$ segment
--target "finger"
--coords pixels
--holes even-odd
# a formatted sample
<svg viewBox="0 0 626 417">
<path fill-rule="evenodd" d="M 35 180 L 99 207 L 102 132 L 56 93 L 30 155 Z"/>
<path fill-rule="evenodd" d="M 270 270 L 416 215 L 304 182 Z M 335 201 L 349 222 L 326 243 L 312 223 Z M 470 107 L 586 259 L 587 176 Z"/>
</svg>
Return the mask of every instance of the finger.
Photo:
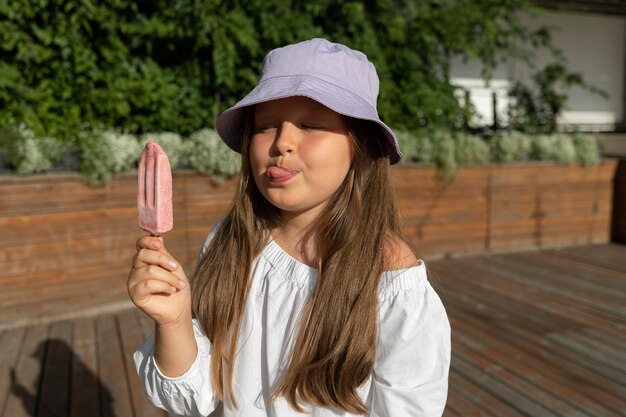
<svg viewBox="0 0 626 417">
<path fill-rule="evenodd" d="M 145 248 L 146 249 L 159 250 L 163 245 L 162 239 L 149 235 L 141 237 L 137 240 L 136 244 L 136 248 L 138 251 Z"/>
<path fill-rule="evenodd" d="M 153 279 L 149 279 L 141 282 L 137 287 L 137 295 L 142 296 L 158 294 L 172 294 L 177 292 L 177 288 L 171 285 L 164 281 Z"/>
<path fill-rule="evenodd" d="M 155 241 L 152 243 L 156 250 L 157 250 L 165 255 L 170 257 L 173 258 L 170 253 L 167 249 L 162 235 L 157 237 L 155 237 Z"/>
<path fill-rule="evenodd" d="M 128 284 L 131 288 L 141 284 L 141 282 L 149 280 L 157 280 L 165 282 L 179 289 L 182 289 L 186 287 L 187 283 L 176 275 L 156 265 L 149 265 L 134 269 L 129 278 Z"/>
<path fill-rule="evenodd" d="M 138 251 L 143 248 L 148 249 L 155 250 L 160 252 L 167 256 L 172 257 L 169 251 L 165 247 L 163 236 L 156 236 L 148 235 L 141 238 L 137 241 L 137 249 Z"/>
<path fill-rule="evenodd" d="M 148 249 L 141 249 L 134 258 L 133 263 L 133 268 L 139 268 L 148 265 L 157 265 L 167 270 L 172 271 L 176 270 L 180 264 L 176 260 L 169 256 L 157 251 Z"/>
</svg>

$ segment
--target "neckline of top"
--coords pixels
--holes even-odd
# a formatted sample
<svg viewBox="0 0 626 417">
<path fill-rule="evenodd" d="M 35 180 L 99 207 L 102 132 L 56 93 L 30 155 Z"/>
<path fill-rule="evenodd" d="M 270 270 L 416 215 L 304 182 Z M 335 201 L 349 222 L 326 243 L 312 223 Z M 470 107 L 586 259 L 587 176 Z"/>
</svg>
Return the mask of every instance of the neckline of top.
<svg viewBox="0 0 626 417">
<path fill-rule="evenodd" d="M 270 266 L 276 271 L 280 271 L 280 275 L 285 279 L 298 284 L 300 286 L 304 285 L 310 288 L 314 287 L 317 277 L 318 270 L 301 262 L 294 258 L 289 254 L 271 238 L 268 243 L 261 253 L 261 255 Z M 419 260 L 420 264 L 409 268 L 387 271 L 383 271 L 380 278 L 379 287 L 379 295 L 381 301 L 402 291 L 424 288 L 428 280 L 426 268 L 424 261 Z"/>
<path fill-rule="evenodd" d="M 269 258 L 272 258 L 271 254 L 273 253 L 282 258 L 283 263 L 291 264 L 291 269 L 295 268 L 310 273 L 318 273 L 317 269 L 302 262 L 292 256 L 277 243 L 271 236 L 267 245 L 263 252 L 270 251 L 265 255 L 270 255 Z M 387 274 L 396 275 L 400 274 L 406 271 L 409 271 L 413 269 L 419 269 L 417 270 L 425 269 L 425 265 L 424 260 L 418 259 L 418 264 L 410 267 L 393 270 L 387 270 L 383 271 L 383 275 Z"/>
</svg>

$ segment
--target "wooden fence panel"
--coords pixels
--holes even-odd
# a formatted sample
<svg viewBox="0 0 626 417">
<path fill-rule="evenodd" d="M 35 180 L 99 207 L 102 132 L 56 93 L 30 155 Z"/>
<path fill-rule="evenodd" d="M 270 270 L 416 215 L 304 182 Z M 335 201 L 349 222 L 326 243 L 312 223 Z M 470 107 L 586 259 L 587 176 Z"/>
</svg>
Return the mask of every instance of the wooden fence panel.
<svg viewBox="0 0 626 417">
<path fill-rule="evenodd" d="M 561 166 L 549 164 L 537 164 L 533 170 L 526 166 L 492 167 L 490 194 L 490 238 L 486 249 L 496 251 L 533 247 L 583 245 L 609 242 L 612 202 L 612 182 L 615 169 L 615 161 L 591 167 L 569 166 Z"/>
<path fill-rule="evenodd" d="M 63 173 L 28 177 L 0 176 L 0 325 L 30 319 L 29 312 L 33 306 L 45 304 L 45 308 L 38 309 L 41 318 L 53 317 L 104 305 L 123 305 L 129 303 L 124 284 L 131 264 L 135 240 L 144 233 L 136 227 L 136 175 L 119 175 L 102 188 L 84 185 L 77 174 Z M 617 162 L 608 160 L 592 167 L 564 166 L 541 164 L 466 167 L 459 170 L 453 181 L 439 179 L 434 168 L 407 166 L 394 167 L 392 173 L 404 229 L 419 257 L 432 258 L 498 251 L 605 243 L 610 240 L 613 178 Z M 207 177 L 188 172 L 176 172 L 173 177 L 174 195 L 174 229 L 165 236 L 167 247 L 189 272 L 196 259 L 198 250 L 209 230 L 228 210 L 234 189 L 233 179 L 217 186 Z M 626 184 L 626 170 L 620 167 L 621 184 Z M 626 185 L 619 185 L 618 192 L 626 196 Z M 626 217 L 621 213 L 618 225 Z"/>
</svg>

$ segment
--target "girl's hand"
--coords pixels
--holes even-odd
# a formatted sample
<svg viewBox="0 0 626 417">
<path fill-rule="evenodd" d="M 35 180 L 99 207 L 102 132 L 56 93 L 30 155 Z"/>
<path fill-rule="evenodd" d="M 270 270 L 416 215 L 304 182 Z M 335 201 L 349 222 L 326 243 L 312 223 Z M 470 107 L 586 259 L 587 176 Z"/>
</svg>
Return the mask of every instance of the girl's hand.
<svg viewBox="0 0 626 417">
<path fill-rule="evenodd" d="M 152 318 L 157 325 L 166 327 L 177 324 L 186 318 L 191 319 L 191 296 L 189 283 L 182 267 L 169 253 L 165 248 L 162 237 L 145 236 L 137 240 L 137 253 L 133 259 L 133 266 L 130 272 L 127 283 L 129 295 L 134 304 Z"/>
</svg>

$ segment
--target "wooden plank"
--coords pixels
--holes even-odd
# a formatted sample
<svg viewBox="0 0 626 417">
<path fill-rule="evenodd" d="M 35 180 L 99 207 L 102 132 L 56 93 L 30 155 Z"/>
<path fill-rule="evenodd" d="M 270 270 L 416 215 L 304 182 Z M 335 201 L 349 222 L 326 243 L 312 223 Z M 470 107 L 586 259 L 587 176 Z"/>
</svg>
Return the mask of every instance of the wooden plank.
<svg viewBox="0 0 626 417">
<path fill-rule="evenodd" d="M 460 417 L 460 415 L 454 410 L 449 407 L 447 407 L 444 411 L 442 417 Z"/>
<path fill-rule="evenodd" d="M 72 342 L 73 323 L 69 321 L 53 323 L 50 327 L 49 341 L 47 341 L 45 363 L 40 391 L 40 395 L 37 408 L 37 417 L 54 417 L 66 415 L 69 409 L 70 379 L 70 372 L 72 352 L 71 348 Z"/>
<path fill-rule="evenodd" d="M 451 407 L 458 410 L 461 415 L 467 415 L 463 413 L 468 409 L 472 409 L 477 407 L 493 416 L 524 417 L 520 412 L 481 387 L 472 383 L 456 371 L 456 362 L 452 362 L 449 381 L 450 388 L 450 392 L 458 393 L 458 396 L 451 398 Z"/>
<path fill-rule="evenodd" d="M 623 255 L 625 247 L 617 244 L 603 244 L 601 245 L 589 246 L 582 248 L 577 247 L 559 248 L 560 249 L 544 252 L 547 254 L 564 258 L 568 258 L 576 260 L 586 265 L 593 265 L 608 269 L 614 270 L 622 273 L 626 273 L 626 265 L 623 261 Z"/>
<path fill-rule="evenodd" d="M 77 246 L 79 241 L 67 246 L 65 252 L 59 255 L 44 254 L 6 263 L 0 262 L 0 267 L 6 267 L 0 279 L 0 284 L 4 288 L 18 287 L 25 282 L 31 283 L 33 279 L 39 279 L 47 282 L 60 280 L 76 275 L 75 270 L 86 268 L 102 268 L 103 259 L 108 259 L 107 265 L 111 265 L 115 267 L 123 267 L 130 270 L 132 259 L 136 252 L 135 245 L 136 239 L 146 234 L 141 232 L 134 236 L 127 234 L 123 237 L 115 236 L 111 238 L 107 237 L 102 237 L 98 246 L 89 250 Z M 174 257 L 181 258 L 180 262 L 187 261 L 189 249 L 188 244 L 188 235 L 184 230 L 166 236 L 166 245 Z M 91 276 L 91 274 L 79 273 L 80 276 Z M 44 248 L 48 245 L 40 245 Z"/>
<path fill-rule="evenodd" d="M 542 202 L 541 208 L 533 205 L 522 206 L 518 204 L 514 206 L 508 204 L 498 205 L 492 204 L 490 208 L 492 221 L 497 222 L 517 221 L 527 219 L 541 219 L 541 221 L 557 221 L 567 219 L 602 217 L 610 217 L 611 211 L 610 201 L 608 198 L 605 202 L 591 201 L 574 201 L 564 198 L 562 200 L 549 206 Z M 601 204 L 601 208 L 596 207 L 599 202 Z"/>
<path fill-rule="evenodd" d="M 548 339 L 567 349 L 578 353 L 582 356 L 588 357 L 599 364 L 605 365 L 605 367 L 611 369 L 612 378 L 617 382 L 626 381 L 626 364 L 620 354 L 614 350 L 604 346 L 601 348 L 585 339 L 577 336 L 574 332 L 565 332 L 563 333 L 554 333 L 547 335 Z"/>
<path fill-rule="evenodd" d="M 21 182 L 8 183 L 0 181 L 0 187 L 13 197 L 1 203 L 0 208 L 1 215 L 19 215 L 43 213 L 53 211 L 60 213 L 78 210 L 123 207 L 131 207 L 135 205 L 136 187 L 136 176 L 117 177 L 104 186 L 91 187 L 83 184 L 79 178 L 59 178 L 47 181 L 41 177 L 33 176 L 30 181 L 23 178 Z M 214 201 L 230 200 L 234 190 L 232 180 L 219 186 L 212 185 L 209 181 L 204 182 L 190 181 L 181 181 L 174 172 L 173 181 L 175 191 L 173 196 L 175 207 L 185 203 L 188 197 L 200 194 L 215 194 Z M 205 178 L 196 174 L 190 175 Z"/>
<path fill-rule="evenodd" d="M 536 274 L 530 271 L 537 266 L 527 267 L 521 271 L 515 268 L 513 263 L 500 260 L 496 257 L 487 258 L 481 257 L 472 260 L 459 260 L 460 265 L 464 265 L 471 271 L 487 274 L 491 277 L 489 284 L 502 287 L 514 292 L 519 291 L 522 296 L 528 295 L 541 294 L 539 300 L 549 302 L 555 305 L 564 305 L 564 311 L 573 312 L 577 310 L 584 314 L 588 314 L 615 319 L 626 318 L 626 296 L 610 291 L 599 293 L 593 292 L 593 287 L 584 283 L 580 286 L 567 270 L 561 273 L 541 274 Z"/>
<path fill-rule="evenodd" d="M 42 214 L 26 216 L 0 218 L 0 231 L 7 237 L 3 241 L 3 246 L 6 246 L 6 241 L 18 241 L 22 239 L 37 239 L 41 241 L 54 235 L 63 232 L 63 236 L 70 234 L 74 236 L 81 236 L 90 232 L 99 232 L 105 234 L 122 231 L 123 229 L 136 231 L 136 207 L 131 207 L 89 210 L 84 208 L 80 211 L 74 211 L 70 214 L 64 213 L 54 213 L 49 211 Z M 44 236 L 37 236 L 43 232 Z"/>
<path fill-rule="evenodd" d="M 524 362 L 519 361 L 504 352 L 492 349 L 483 349 L 476 351 L 461 344 L 454 344 L 453 349 L 475 364 L 489 370 L 490 374 L 498 377 L 501 381 L 505 381 L 511 388 L 524 395 L 530 397 L 535 402 L 556 415 L 564 415 L 572 417 L 585 417 L 586 415 L 581 409 L 572 404 L 575 392 L 571 391 L 565 396 L 551 388 L 555 385 L 554 380 L 549 380 L 536 372 L 526 364 L 531 358 L 525 358 Z"/>
<path fill-rule="evenodd" d="M 533 382 L 544 386 L 547 391 L 553 392 L 568 400 L 582 410 L 593 411 L 594 415 L 607 415 L 612 416 L 626 405 L 624 398 L 624 387 L 598 374 L 590 361 L 579 356 L 572 356 L 569 351 L 562 349 L 554 349 L 541 335 L 537 335 L 506 323 L 489 323 L 468 318 L 460 324 L 471 340 L 479 340 L 483 342 L 479 347 L 465 342 L 463 338 L 457 338 L 471 348 L 480 350 L 483 354 L 508 366 L 518 370 L 518 373 L 532 377 Z"/>
<path fill-rule="evenodd" d="M 96 235 L 101 237 L 116 236 L 138 236 L 145 233 L 137 227 L 136 218 L 136 209 L 135 206 L 121 209 L 102 209 L 68 213 L 54 214 L 48 213 L 37 215 L 0 218 L 0 232 L 3 236 L 0 246 L 8 248 L 15 246 L 23 246 L 25 242 L 42 243 L 70 238 L 85 239 L 92 238 Z M 187 209 L 176 211 L 174 215 L 174 230 L 170 233 L 179 233 L 194 225 L 201 224 L 212 218 L 216 220 L 223 217 L 226 211 L 204 207 L 201 211 L 195 212 Z M 206 214 L 212 212 L 212 216 Z"/>
<path fill-rule="evenodd" d="M 4 413 L 4 417 L 31 417 L 36 415 L 37 407 L 37 403 L 39 395 L 40 379 L 44 366 L 44 362 L 47 343 L 47 338 L 49 330 L 47 326 L 33 326 L 27 328 L 22 350 L 15 371 L 15 378 Z"/>
<path fill-rule="evenodd" d="M 128 296 L 125 286 L 103 286 L 99 284 L 95 287 L 89 288 L 76 285 L 77 289 L 73 294 L 61 294 L 51 295 L 48 300 L 43 296 L 39 299 L 18 305 L 0 309 L 0 314 L 5 324 L 10 322 L 12 326 L 19 325 L 27 325 L 38 320 L 48 321 L 73 316 L 80 312 L 92 312 L 98 309 L 105 309 L 112 305 L 128 304 Z"/>
<path fill-rule="evenodd" d="M 89 416 L 100 417 L 100 398 L 99 393 L 101 385 L 98 376 L 98 366 L 95 327 L 95 320 L 91 317 L 81 318 L 74 321 L 73 355 L 72 362 L 71 387 L 70 416 L 75 417 Z"/>
<path fill-rule="evenodd" d="M 613 347 L 622 351 L 626 351 L 626 336 L 623 331 L 616 330 L 612 329 L 603 329 L 587 328 L 582 330 L 582 332 L 590 337 L 592 337 L 596 340 Z"/>
<path fill-rule="evenodd" d="M 20 288 L 36 279 L 45 282 L 51 282 L 64 280 L 76 275 L 90 277 L 90 274 L 76 274 L 73 270 L 89 268 L 102 268 L 102 259 L 111 259 L 109 265 L 124 266 L 130 271 L 132 257 L 135 253 L 135 240 L 126 238 L 122 244 L 115 245 L 111 243 L 110 247 L 102 247 L 95 251 L 71 250 L 60 256 L 42 256 L 6 264 L 6 270 L 0 278 L 3 288 Z"/>
<path fill-rule="evenodd" d="M 504 254 L 493 259 L 496 261 L 501 260 L 525 272 L 535 271 L 541 275 L 541 279 L 548 279 L 553 276 L 556 281 L 564 276 L 575 278 L 564 281 L 561 278 L 560 283 L 565 284 L 581 291 L 589 291 L 608 298 L 615 297 L 619 300 L 624 294 L 626 284 L 623 279 L 624 275 L 616 271 L 584 262 L 567 260 L 544 255 L 540 252 L 534 253 L 525 252 L 514 255 L 510 254 Z"/>
<path fill-rule="evenodd" d="M 554 183 L 561 184 L 568 181 L 574 184 L 605 179 L 612 180 L 617 166 L 617 161 L 613 160 L 604 160 L 597 165 L 587 167 L 583 167 L 576 165 L 561 166 L 548 163 L 533 163 L 531 170 L 527 164 L 513 164 L 500 166 L 494 165 L 491 169 L 491 177 L 494 185 L 511 186 L 516 184 L 520 185 L 527 184 L 531 181 L 542 184 L 549 184 Z"/>
<path fill-rule="evenodd" d="M 100 399 L 102 410 L 101 417 L 129 416 L 133 415 L 130 398 L 129 388 L 125 370 L 123 353 L 121 348 L 115 316 L 113 315 L 98 316 L 96 323 L 98 350 L 98 356 L 100 367 L 101 390 L 100 395 Z"/>
<path fill-rule="evenodd" d="M 477 280 L 474 275 L 465 270 L 466 266 L 461 264 L 459 260 L 448 261 L 444 266 L 434 263 L 430 263 L 430 269 L 436 273 L 445 281 L 448 286 L 447 292 L 451 294 L 461 294 L 464 303 L 468 303 L 468 307 L 478 314 L 484 315 L 487 320 L 490 315 L 494 318 L 509 321 L 525 328 L 547 332 L 559 329 L 565 326 L 571 325 L 570 317 L 562 313 L 558 308 L 535 301 L 532 296 L 526 298 L 520 294 L 516 294 L 501 288 L 496 288 L 489 283 L 490 278 Z M 490 297 L 485 297 L 486 292 Z"/>
<path fill-rule="evenodd" d="M 609 219 L 609 216 L 599 216 L 596 218 L 589 216 L 580 215 L 575 217 L 560 217 L 557 215 L 548 219 L 547 218 L 539 219 L 529 217 L 525 219 L 514 220 L 510 221 L 504 221 L 492 220 L 492 227 L 494 228 L 498 227 L 503 228 L 509 227 L 513 233 L 525 233 L 530 227 L 530 230 L 537 225 L 541 226 L 542 230 L 546 228 L 554 232 L 563 231 L 567 231 L 571 224 L 578 224 L 585 223 L 595 225 L 597 222 L 599 226 Z M 589 230 L 583 227 L 582 230 Z M 543 233 L 548 237 L 548 233 Z"/>
<path fill-rule="evenodd" d="M 8 393 L 11 392 L 14 381 L 15 373 L 15 369 L 17 368 L 18 360 L 24 340 L 25 332 L 25 328 L 16 328 L 0 332 L 0 370 L 9 370 L 9 372 L 4 371 L 0 372 L 0 416 L 8 401 Z"/>
<path fill-rule="evenodd" d="M 536 374 L 532 381 L 540 381 L 538 377 L 555 379 L 559 382 L 548 384 L 546 389 L 555 390 L 570 387 L 594 400 L 599 400 L 599 404 L 585 400 L 581 404 L 581 408 L 587 409 L 609 406 L 614 410 L 626 409 L 626 388 L 619 383 L 620 374 L 611 375 L 614 370 L 581 355 L 566 349 L 544 337 L 544 333 L 525 329 L 506 320 L 483 320 L 474 315 L 467 314 L 465 310 L 457 311 L 459 303 L 452 299 L 451 316 L 458 317 L 453 326 L 462 329 L 462 333 L 457 332 L 454 339 L 475 350 L 479 350 L 491 358 L 499 358 L 501 351 L 506 363 L 508 357 L 527 366 L 532 366 Z M 562 391 L 563 398 L 576 398 L 570 391 Z M 530 371 L 523 369 L 519 374 L 530 375 Z"/>
<path fill-rule="evenodd" d="M 80 280 L 68 281 L 57 284 L 50 284 L 33 289 L 26 287 L 7 290 L 0 298 L 0 308 L 6 308 L 25 304 L 24 299 L 19 297 L 24 297 L 32 303 L 70 298 L 73 294 L 83 297 L 95 298 L 100 295 L 94 292 L 99 290 L 111 292 L 111 290 L 117 292 L 118 288 L 124 290 L 125 286 L 127 271 L 121 270 L 115 271 L 114 269 L 109 276 L 94 276 L 86 275 L 85 280 Z"/>
<path fill-rule="evenodd" d="M 507 382 L 493 373 L 493 369 L 474 363 L 463 355 L 458 352 L 453 351 L 453 355 L 456 359 L 456 370 L 473 383 L 482 387 L 493 395 L 499 398 L 513 408 L 520 412 L 529 416 L 556 417 L 561 417 L 554 413 L 534 401 L 523 392 L 518 391 Z"/>
<path fill-rule="evenodd" d="M 605 184 L 601 183 L 588 183 L 584 184 L 580 184 L 574 189 L 571 184 L 557 185 L 555 184 L 545 188 L 541 185 L 537 184 L 531 184 L 519 187 L 504 187 L 493 189 L 493 195 L 489 195 L 489 201 L 492 207 L 496 208 L 503 207 L 515 209 L 522 209 L 526 208 L 537 209 L 566 209 L 572 204 L 587 208 L 592 207 L 599 202 L 606 203 L 611 203 L 612 189 L 609 183 Z M 522 192 L 522 196 L 517 194 Z"/>
<path fill-rule="evenodd" d="M 128 310 L 117 315 L 117 318 L 124 355 L 126 372 L 129 383 L 131 401 L 135 417 L 146 417 L 165 416 L 164 410 L 159 409 L 146 399 L 138 377 L 136 371 L 133 359 L 133 354 L 138 347 L 144 342 L 143 333 L 135 309 Z"/>
</svg>

